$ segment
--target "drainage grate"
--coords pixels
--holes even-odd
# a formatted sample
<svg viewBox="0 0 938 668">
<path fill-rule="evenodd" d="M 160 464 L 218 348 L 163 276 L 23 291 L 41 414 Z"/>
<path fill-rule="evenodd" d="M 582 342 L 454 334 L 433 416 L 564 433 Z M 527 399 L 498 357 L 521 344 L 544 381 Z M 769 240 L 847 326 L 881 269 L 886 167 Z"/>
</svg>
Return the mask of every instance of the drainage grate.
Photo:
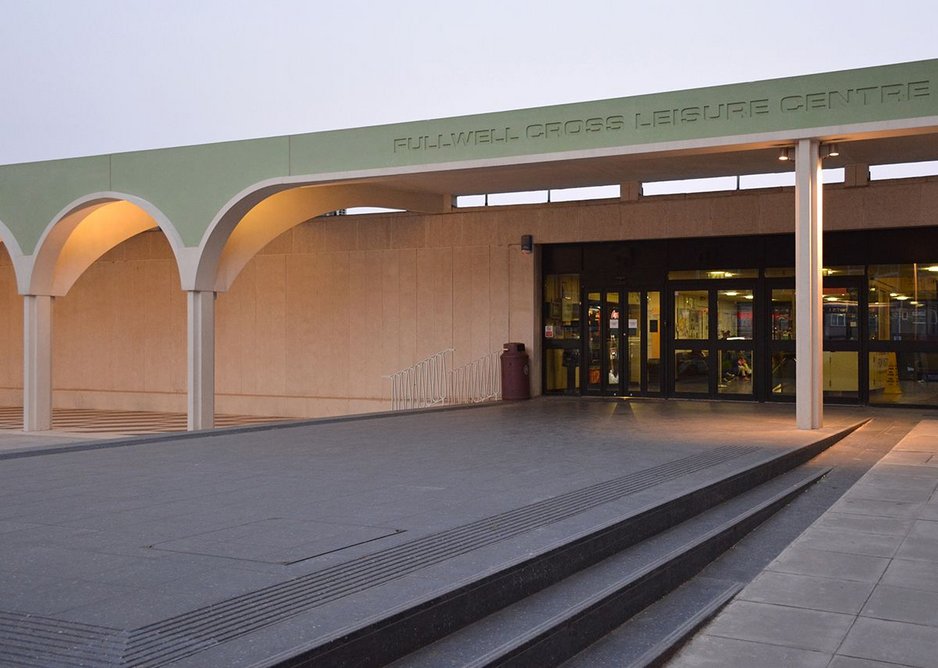
<svg viewBox="0 0 938 668">
<path fill-rule="evenodd" d="M 572 516 L 611 501 L 754 452 L 758 447 L 724 446 L 600 483 L 393 547 L 341 564 L 145 626 L 130 633 L 123 661 L 142 668 L 163 665 L 287 619 L 354 593 L 404 577 L 418 570 Z"/>
<path fill-rule="evenodd" d="M 71 622 L 32 615 L 0 612 L 0 665 L 6 666 L 46 668 L 119 665 L 126 646 L 127 633 L 118 629 Z"/>
</svg>

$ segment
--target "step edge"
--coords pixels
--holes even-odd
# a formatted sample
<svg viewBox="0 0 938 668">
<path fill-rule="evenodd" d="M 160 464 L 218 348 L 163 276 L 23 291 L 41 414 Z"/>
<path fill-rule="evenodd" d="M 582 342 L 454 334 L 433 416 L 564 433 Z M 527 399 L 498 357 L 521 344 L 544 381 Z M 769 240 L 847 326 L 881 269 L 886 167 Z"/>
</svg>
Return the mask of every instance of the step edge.
<svg viewBox="0 0 938 668">
<path fill-rule="evenodd" d="M 480 668 L 494 665 L 518 655 L 518 651 L 542 642 L 548 636 L 548 632 L 566 624 L 575 622 L 577 617 L 581 616 L 625 591 L 680 558 L 702 547 L 736 527 L 764 513 L 767 518 L 790 499 L 799 494 L 817 482 L 832 470 L 827 466 L 807 476 L 749 509 L 724 522 L 631 573 L 628 577 L 623 578 L 584 600 L 567 608 L 563 613 L 555 615 L 540 624 L 515 642 L 507 643 L 472 662 L 465 664 L 464 668 Z M 747 531 L 747 533 L 759 525 L 764 518 Z M 684 582 L 697 575 L 693 573 Z"/>
<path fill-rule="evenodd" d="M 723 609 L 746 586 L 742 582 L 733 582 L 699 609 L 691 616 L 629 664 L 624 668 L 655 668 L 677 651 L 681 644 Z"/>
</svg>

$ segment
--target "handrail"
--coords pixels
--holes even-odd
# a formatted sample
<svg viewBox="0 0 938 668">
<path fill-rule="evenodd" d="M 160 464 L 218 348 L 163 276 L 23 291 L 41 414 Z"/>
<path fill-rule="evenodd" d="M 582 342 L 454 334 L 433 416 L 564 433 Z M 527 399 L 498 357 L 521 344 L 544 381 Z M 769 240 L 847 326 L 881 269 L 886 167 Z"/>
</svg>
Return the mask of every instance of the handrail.
<svg viewBox="0 0 938 668">
<path fill-rule="evenodd" d="M 501 379 L 499 359 L 500 351 L 491 353 L 456 369 L 452 369 L 454 349 L 448 348 L 419 361 L 412 366 L 384 377 L 391 381 L 391 409 L 395 411 L 429 407 L 437 405 L 449 405 L 473 403 L 499 399 L 501 395 Z"/>
</svg>

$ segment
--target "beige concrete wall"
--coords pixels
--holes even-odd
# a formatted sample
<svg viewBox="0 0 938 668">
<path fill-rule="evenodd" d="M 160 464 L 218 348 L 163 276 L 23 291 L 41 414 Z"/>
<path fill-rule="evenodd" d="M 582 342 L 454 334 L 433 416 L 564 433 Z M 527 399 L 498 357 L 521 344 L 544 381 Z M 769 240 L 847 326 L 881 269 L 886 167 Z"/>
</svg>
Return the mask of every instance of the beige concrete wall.
<svg viewBox="0 0 938 668">
<path fill-rule="evenodd" d="M 18 294 L 12 263 L 5 247 L 0 243 L 0 315 L 0 351 L 0 406 L 17 406 L 22 404 L 23 370 L 22 348 L 23 326 L 23 300 Z"/>
<path fill-rule="evenodd" d="M 505 341 L 521 341 L 532 350 L 533 387 L 539 388 L 539 312 L 534 255 L 520 254 L 520 236 L 532 233 L 537 244 L 603 240 L 791 232 L 794 226 L 794 189 L 648 197 L 635 202 L 608 201 L 467 209 L 443 215 L 391 214 L 321 218 L 282 234 L 251 261 L 229 291 L 217 300 L 217 407 L 219 412 L 292 416 L 318 416 L 386 409 L 390 387 L 383 376 L 451 346 L 460 364 L 498 350 Z M 55 300 L 54 367 L 55 406 L 185 410 L 185 301 L 168 244 L 158 231 L 143 233 L 118 246 L 89 269 L 66 297 Z M 878 183 L 862 188 L 827 187 L 825 194 L 826 229 L 934 225 L 938 219 L 938 177 Z M 0 347 L 0 399 L 19 400 L 22 384 L 22 303 L 16 292 L 9 258 L 0 251 Z"/>
<path fill-rule="evenodd" d="M 458 365 L 499 350 L 512 334 L 529 345 L 533 344 L 533 257 L 522 255 L 516 241 L 514 247 L 494 244 L 490 221 L 481 216 L 396 214 L 383 216 L 343 216 L 317 219 L 283 234 L 250 263 L 228 291 L 217 300 L 217 406 L 219 411 L 295 416 L 336 414 L 388 409 L 390 385 L 384 377 L 423 358 L 452 346 Z"/>
<path fill-rule="evenodd" d="M 67 295 L 56 299 L 53 306 L 53 399 L 55 407 L 185 411 L 186 382 L 186 302 L 170 247 L 161 233 L 144 233 L 122 243 L 92 265 L 79 279 Z"/>
</svg>

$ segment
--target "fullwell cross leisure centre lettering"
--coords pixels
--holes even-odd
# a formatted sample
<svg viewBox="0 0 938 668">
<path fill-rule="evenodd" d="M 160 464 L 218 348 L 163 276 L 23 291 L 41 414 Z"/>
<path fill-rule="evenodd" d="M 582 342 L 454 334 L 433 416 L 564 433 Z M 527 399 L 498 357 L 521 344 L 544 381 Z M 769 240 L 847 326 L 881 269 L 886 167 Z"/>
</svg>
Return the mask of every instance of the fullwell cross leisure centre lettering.
<svg viewBox="0 0 938 668">
<path fill-rule="evenodd" d="M 691 127 L 708 123 L 740 121 L 766 116 L 831 111 L 877 105 L 901 104 L 933 96 L 932 86 L 929 80 L 819 91 L 781 96 L 777 98 L 761 98 L 710 103 L 586 118 L 544 121 L 515 127 L 475 128 L 395 138 L 393 142 L 393 152 L 399 153 L 504 144 L 522 141 L 548 141 L 555 138 L 602 133 L 615 133 L 631 130 L 638 132 L 652 128 Z"/>
</svg>

